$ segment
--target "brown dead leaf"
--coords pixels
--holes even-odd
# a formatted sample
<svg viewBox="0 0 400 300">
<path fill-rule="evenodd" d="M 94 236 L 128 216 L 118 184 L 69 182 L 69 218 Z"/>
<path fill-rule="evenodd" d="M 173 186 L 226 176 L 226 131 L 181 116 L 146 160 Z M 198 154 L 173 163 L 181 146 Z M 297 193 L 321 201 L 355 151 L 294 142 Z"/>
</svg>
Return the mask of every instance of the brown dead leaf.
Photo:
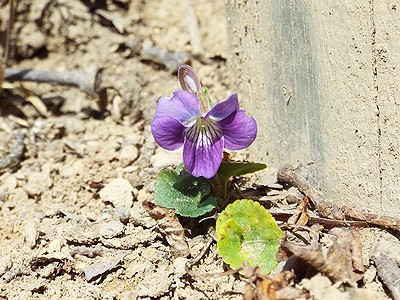
<svg viewBox="0 0 400 300">
<path fill-rule="evenodd" d="M 278 292 L 285 288 L 289 287 L 289 285 L 293 280 L 295 276 L 292 272 L 286 271 L 277 274 L 265 276 L 259 273 L 259 267 L 252 268 L 254 267 L 245 266 L 242 271 L 244 276 L 248 278 L 251 282 L 246 286 L 246 290 L 244 296 L 244 300 L 271 300 L 284 299 L 280 297 Z M 302 291 L 298 290 L 297 297 L 298 299 L 301 295 Z"/>
<path fill-rule="evenodd" d="M 308 223 L 309 219 L 308 210 L 309 201 L 308 197 L 305 196 L 300 202 L 292 216 L 288 219 L 287 223 L 293 225 L 304 226 Z"/>
<path fill-rule="evenodd" d="M 335 282 L 347 280 L 357 281 L 363 278 L 364 268 L 362 261 L 362 247 L 358 231 L 354 228 L 335 228 L 330 231 L 330 234 L 336 236 L 336 239 L 325 255 L 322 246 L 315 238 L 310 245 L 305 246 L 286 241 L 283 246 L 287 248 L 292 253 L 311 265 L 319 271 L 327 276 Z"/>
<path fill-rule="evenodd" d="M 141 203 L 145 209 L 154 220 L 155 218 L 157 225 L 161 232 L 165 237 L 168 243 L 172 248 L 174 255 L 178 256 L 185 257 L 189 255 L 189 248 L 185 238 L 184 229 L 180 223 L 173 209 L 162 207 L 155 204 L 146 200 Z"/>
</svg>

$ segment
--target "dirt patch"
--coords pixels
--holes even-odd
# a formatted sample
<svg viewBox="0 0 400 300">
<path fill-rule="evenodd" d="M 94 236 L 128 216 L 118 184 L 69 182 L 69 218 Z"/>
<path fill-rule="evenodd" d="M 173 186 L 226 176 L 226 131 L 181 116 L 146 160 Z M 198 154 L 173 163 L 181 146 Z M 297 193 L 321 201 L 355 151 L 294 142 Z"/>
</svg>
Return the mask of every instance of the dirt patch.
<svg viewBox="0 0 400 300">
<path fill-rule="evenodd" d="M 17 7 L 13 32 L 10 67 L 16 69 L 52 70 L 56 71 L 77 70 L 89 75 L 101 69 L 101 84 L 90 94 L 77 88 L 41 83 L 6 83 L 1 91 L 0 154 L 3 158 L 12 151 L 17 133 L 25 134 L 25 150 L 20 163 L 2 170 L 0 174 L 0 299 L 242 299 L 247 282 L 237 275 L 203 277 L 188 274 L 186 266 L 202 253 L 200 260 L 190 268 L 197 274 L 222 273 L 228 269 L 216 252 L 215 242 L 210 242 L 207 228 L 213 221 L 199 222 L 181 219 L 183 226 L 192 231 L 186 233 L 190 254 L 186 257 L 177 257 L 156 224 L 142 206 L 143 200 L 151 201 L 155 176 L 163 166 L 180 163 L 180 152 L 169 153 L 157 147 L 151 135 L 150 126 L 158 98 L 177 89 L 176 71 L 179 64 L 190 63 L 216 99 L 225 99 L 230 93 L 226 62 L 227 54 L 224 2 L 164 0 L 156 1 L 50 1 L 20 2 Z M 247 182 L 251 189 L 256 181 L 265 185 L 264 193 L 269 206 L 282 205 L 292 193 L 275 184 L 276 178 L 267 172 Z M 335 286 L 325 277 L 320 275 L 303 284 L 307 294 L 323 299 L 329 292 L 336 297 L 351 293 L 344 288 Z M 373 294 L 384 298 L 385 293 L 365 253 L 368 276 L 363 284 Z M 0 35 L 5 36 L 7 8 L 0 11 Z M 366 251 L 374 246 L 370 239 L 366 238 Z M 372 230 L 363 232 L 365 236 L 377 234 Z M 316 288 L 323 283 L 327 291 Z"/>
</svg>

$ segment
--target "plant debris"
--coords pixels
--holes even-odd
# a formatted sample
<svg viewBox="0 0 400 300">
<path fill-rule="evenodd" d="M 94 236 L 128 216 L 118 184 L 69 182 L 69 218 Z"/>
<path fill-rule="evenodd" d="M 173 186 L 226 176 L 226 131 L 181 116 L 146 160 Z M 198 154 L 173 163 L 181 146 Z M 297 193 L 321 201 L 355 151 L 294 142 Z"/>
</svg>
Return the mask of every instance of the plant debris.
<svg viewBox="0 0 400 300">
<path fill-rule="evenodd" d="M 286 299 L 292 299 L 306 297 L 308 296 L 307 293 L 299 289 L 297 289 L 292 285 L 295 277 L 295 275 L 289 271 L 285 271 L 277 274 L 265 275 L 260 274 L 258 267 L 253 268 L 246 266 L 248 267 L 244 267 L 242 271 L 244 275 L 250 282 L 246 286 L 246 291 L 244 295 L 244 300 L 260 300 L 267 299 L 271 300 Z"/>
<path fill-rule="evenodd" d="M 268 176 L 257 180 L 251 175 L 235 179 L 232 189 L 236 195 L 251 193 L 251 199 L 260 202 L 276 218 L 281 229 L 288 234 L 288 240 L 301 247 L 302 253 L 315 242 L 325 255 L 338 237 L 327 232 L 334 227 L 358 227 L 362 238 L 365 275 L 357 284 L 331 280 L 302 259 L 291 254 L 289 261 L 282 261 L 272 274 L 261 275 L 253 268 L 248 277 L 228 268 L 218 255 L 216 245 L 211 233 L 204 235 L 203 227 L 214 225 L 211 218 L 199 226 L 198 219 L 177 218 L 172 211 L 150 206 L 149 214 L 145 209 L 146 202 L 154 199 L 156 173 L 164 167 L 178 165 L 182 155 L 158 149 L 151 135 L 150 125 L 160 95 L 167 95 L 177 88 L 176 69 L 185 62 L 197 70 L 204 86 L 211 88 L 217 100 L 226 97 L 233 80 L 227 61 L 229 52 L 224 1 L 187 1 L 71 0 L 67 1 L 45 0 L 40 1 L 17 1 L 12 27 L 7 25 L 10 18 L 9 1 L 3 2 L 0 11 L 0 31 L 8 41 L 6 47 L 0 49 L 8 58 L 0 64 L 0 75 L 17 76 L 12 70 L 48 70 L 46 82 L 23 81 L 3 82 L 0 94 L 0 256 L 0 299 L 218 299 L 240 300 L 247 289 L 249 297 L 285 299 L 343 299 L 354 297 L 361 299 L 385 299 L 396 296 L 397 281 L 393 280 L 399 264 L 396 247 L 387 244 L 379 246 L 379 253 L 369 258 L 369 252 L 378 240 L 387 239 L 399 244 L 394 235 L 396 218 L 385 218 L 364 214 L 353 217 L 355 212 L 340 208 L 341 214 L 324 215 L 317 209 L 319 194 L 295 185 L 288 190 L 286 184 L 278 184 L 273 166 L 262 172 Z M 340 264 L 349 276 L 357 271 L 348 263 L 357 261 L 356 254 L 348 256 L 348 248 L 343 246 L 346 264 Z M 68 79 L 72 85 L 50 84 L 59 79 L 59 74 L 77 76 Z M 231 159 L 244 159 L 246 153 L 236 154 Z M 314 259 L 321 264 L 326 255 L 318 258 L 316 250 Z M 305 172 L 299 174 L 315 188 Z M 31 76 L 33 72 L 19 72 L 18 76 Z"/>
<path fill-rule="evenodd" d="M 368 224 L 396 230 L 400 232 L 400 219 L 395 217 L 366 213 L 355 210 L 348 207 L 339 207 L 326 199 L 318 189 L 314 187 L 307 177 L 302 174 L 307 173 L 306 166 L 300 165 L 296 168 L 291 165 L 286 165 L 279 170 L 277 176 L 279 183 L 288 183 L 296 187 L 314 203 L 318 212 L 321 217 L 325 217 L 333 219 L 342 220 L 349 219 L 362 221 Z"/>
<path fill-rule="evenodd" d="M 189 255 L 189 248 L 187 242 L 186 243 L 185 231 L 175 213 L 174 209 L 167 208 L 159 206 L 149 201 L 145 200 L 142 204 L 146 211 L 149 213 L 151 217 L 155 219 L 158 227 L 162 233 L 165 237 L 168 243 L 172 248 L 172 252 L 177 256 L 185 257 Z"/>
<path fill-rule="evenodd" d="M 285 240 L 282 246 L 287 249 L 292 253 L 306 262 L 322 273 L 327 276 L 335 282 L 349 280 L 356 282 L 363 278 L 363 274 L 365 270 L 362 260 L 362 247 L 359 234 L 355 228 L 334 228 L 329 232 L 335 239 L 333 243 L 325 254 L 321 244 L 314 238 L 309 245 L 301 245 Z"/>
</svg>

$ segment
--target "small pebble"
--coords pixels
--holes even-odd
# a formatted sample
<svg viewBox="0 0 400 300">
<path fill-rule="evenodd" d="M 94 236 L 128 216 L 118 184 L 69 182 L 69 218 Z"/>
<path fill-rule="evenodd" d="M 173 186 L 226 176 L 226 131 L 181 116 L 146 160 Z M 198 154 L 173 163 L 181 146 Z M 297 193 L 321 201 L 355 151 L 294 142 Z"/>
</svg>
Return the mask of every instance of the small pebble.
<svg viewBox="0 0 400 300">
<path fill-rule="evenodd" d="M 123 166 L 124 167 L 126 167 L 132 164 L 139 156 L 139 151 L 137 147 L 137 146 L 130 144 L 126 145 L 123 145 L 119 153 L 119 154 L 118 158 Z"/>
<path fill-rule="evenodd" d="M 15 175 L 9 175 L 11 176 L 7 176 L 3 181 L 0 187 L 2 189 L 10 191 L 16 188 L 18 184 L 18 183 L 17 179 Z"/>
<path fill-rule="evenodd" d="M 119 221 L 109 221 L 111 222 L 103 223 L 99 224 L 98 230 L 99 234 L 105 238 L 112 238 L 122 234 L 124 231 L 124 225 Z"/>
<path fill-rule="evenodd" d="M 117 178 L 113 180 L 102 189 L 100 190 L 99 195 L 103 202 L 108 202 L 112 203 L 114 207 L 120 207 L 128 209 L 132 206 L 133 200 L 133 188 L 129 181 L 125 179 L 121 178 Z"/>
</svg>

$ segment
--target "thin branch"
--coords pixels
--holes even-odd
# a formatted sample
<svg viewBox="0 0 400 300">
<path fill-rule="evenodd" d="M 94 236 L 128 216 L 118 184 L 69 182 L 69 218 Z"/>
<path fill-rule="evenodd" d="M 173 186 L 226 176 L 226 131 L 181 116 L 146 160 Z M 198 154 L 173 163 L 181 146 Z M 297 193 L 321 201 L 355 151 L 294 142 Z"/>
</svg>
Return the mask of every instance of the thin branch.
<svg viewBox="0 0 400 300">
<path fill-rule="evenodd" d="M 334 219 L 328 219 L 323 217 L 313 216 L 309 216 L 308 224 L 320 224 L 324 226 L 324 228 L 330 229 L 336 227 L 369 227 L 368 223 L 365 221 L 338 220 Z M 274 218 L 278 221 L 288 222 L 289 218 L 293 216 L 293 210 L 283 210 L 269 209 L 269 211 Z"/>
<path fill-rule="evenodd" d="M 145 40 L 140 48 L 140 55 L 142 59 L 148 59 L 164 66 L 171 70 L 177 70 L 179 66 L 183 65 L 185 63 L 189 60 L 189 54 L 185 52 L 172 52 L 161 48 L 154 45 L 149 41 Z"/>
<path fill-rule="evenodd" d="M 277 176 L 279 183 L 286 183 L 295 186 L 313 202 L 320 216 L 338 220 L 351 219 L 366 222 L 367 224 L 392 229 L 400 232 L 400 219 L 394 217 L 384 216 L 376 214 L 372 214 L 358 211 L 348 207 L 339 207 L 326 199 L 307 179 L 301 172 L 302 165 L 295 169 L 293 165 L 286 165 L 279 170 Z"/>
<path fill-rule="evenodd" d="M 7 63 L 9 55 L 9 51 L 11 35 L 12 25 L 13 27 L 14 8 L 14 0 L 10 0 L 9 19 L 8 17 L 7 25 L 6 38 L 4 52 L 4 58 L 3 62 L 4 64 L 4 69 L 7 65 Z"/>
<path fill-rule="evenodd" d="M 101 80 L 102 69 L 96 69 L 90 72 L 70 71 L 65 71 L 61 72 L 40 70 L 21 70 L 5 69 L 4 80 L 12 82 L 15 81 L 23 81 L 40 82 L 64 85 L 80 87 L 79 88 L 83 91 L 94 95 L 99 91 Z"/>
<path fill-rule="evenodd" d="M 320 216 L 325 217 L 339 219 L 343 219 L 343 215 L 338 207 L 333 204 L 328 202 L 325 198 L 307 179 L 297 167 L 296 169 L 291 165 L 286 165 L 279 170 L 277 176 L 278 182 L 283 183 L 287 183 L 292 185 L 296 187 L 305 195 L 310 198 L 315 205 L 318 212 Z M 304 168 L 303 166 L 300 167 Z"/>
<path fill-rule="evenodd" d="M 394 300 L 400 300 L 400 269 L 394 261 L 386 253 L 382 253 L 377 257 L 375 258 L 375 262 L 378 274 L 381 278 L 390 291 Z"/>
<path fill-rule="evenodd" d="M 4 80 L 4 69 L 3 64 L 3 60 L 0 56 L 0 89 L 1 91 L 2 84 Z"/>
</svg>

